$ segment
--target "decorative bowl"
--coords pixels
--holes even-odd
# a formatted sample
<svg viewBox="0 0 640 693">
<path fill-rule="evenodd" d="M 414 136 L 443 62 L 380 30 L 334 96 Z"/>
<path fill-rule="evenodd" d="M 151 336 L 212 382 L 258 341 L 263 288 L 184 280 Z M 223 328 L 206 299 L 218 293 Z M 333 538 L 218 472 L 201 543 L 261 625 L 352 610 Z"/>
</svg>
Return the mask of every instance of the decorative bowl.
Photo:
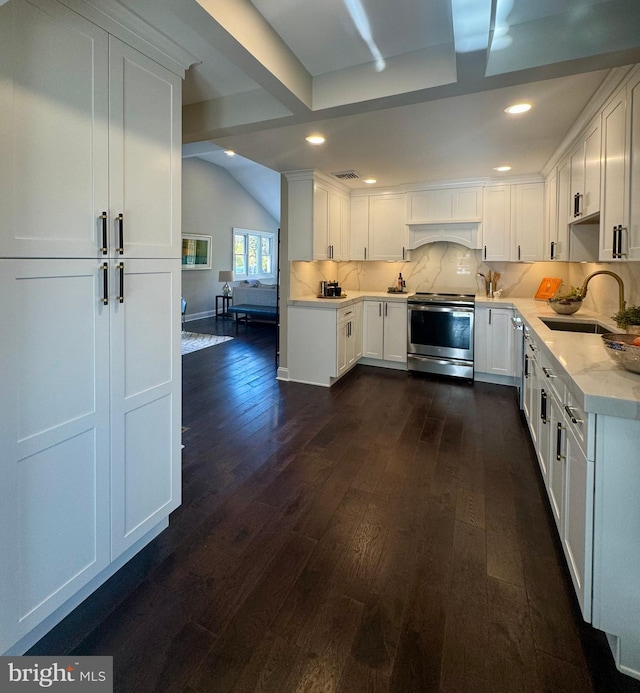
<svg viewBox="0 0 640 693">
<path fill-rule="evenodd" d="M 640 346 L 634 346 L 632 343 L 637 336 L 632 334 L 607 333 L 602 336 L 603 344 L 607 353 L 616 364 L 629 371 L 640 374 Z"/>
<path fill-rule="evenodd" d="M 553 299 L 548 299 L 548 303 L 550 306 L 556 313 L 566 315 L 572 314 L 578 311 L 582 305 L 582 299 L 564 298 L 555 298 Z"/>
</svg>

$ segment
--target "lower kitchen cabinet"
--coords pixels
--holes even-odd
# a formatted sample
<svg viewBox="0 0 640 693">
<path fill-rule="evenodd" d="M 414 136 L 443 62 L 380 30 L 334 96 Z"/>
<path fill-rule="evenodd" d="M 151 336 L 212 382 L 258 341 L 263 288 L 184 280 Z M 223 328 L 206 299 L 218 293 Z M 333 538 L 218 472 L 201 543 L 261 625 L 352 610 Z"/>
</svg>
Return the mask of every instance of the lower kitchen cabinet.
<svg viewBox="0 0 640 693">
<path fill-rule="evenodd" d="M 341 376 L 345 373 L 359 360 L 362 355 L 362 302 L 359 302 L 349 307 L 340 310 L 338 314 L 337 339 L 337 377 Z"/>
<path fill-rule="evenodd" d="M 513 384 L 515 375 L 514 347 L 514 331 L 512 319 L 515 313 L 512 308 L 488 308 L 475 306 L 474 335 L 474 378 L 481 381 L 503 384 Z"/>
<path fill-rule="evenodd" d="M 362 351 L 363 357 L 372 359 L 383 360 L 398 363 L 407 363 L 407 308 L 405 302 L 377 301 L 365 300 L 363 318 L 363 344 Z"/>
<path fill-rule="evenodd" d="M 32 260 L 0 260 L 1 321 L 7 328 L 0 337 L 0 358 L 4 369 L 0 394 L 0 438 L 3 442 L 0 493 L 0 626 L 0 652 L 8 651 L 80 590 L 109 570 L 110 564 L 161 524 L 180 503 L 180 260 L 124 260 L 122 269 L 117 261 L 36 259 Z"/>
</svg>

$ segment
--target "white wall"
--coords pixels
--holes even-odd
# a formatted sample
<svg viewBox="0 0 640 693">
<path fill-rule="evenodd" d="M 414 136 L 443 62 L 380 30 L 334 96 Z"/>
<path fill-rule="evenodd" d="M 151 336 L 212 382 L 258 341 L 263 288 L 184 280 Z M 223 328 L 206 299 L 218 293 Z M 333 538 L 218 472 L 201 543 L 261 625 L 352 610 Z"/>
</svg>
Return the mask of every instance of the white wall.
<svg viewBox="0 0 640 693">
<path fill-rule="evenodd" d="M 223 169 L 200 159 L 183 159 L 182 176 L 182 232 L 212 235 L 212 270 L 182 270 L 182 293 L 188 303 L 187 316 L 211 312 L 215 309 L 215 295 L 220 293 L 222 284 L 218 282 L 218 270 L 232 270 L 232 228 L 237 227 L 276 232 L 279 223 Z"/>
</svg>

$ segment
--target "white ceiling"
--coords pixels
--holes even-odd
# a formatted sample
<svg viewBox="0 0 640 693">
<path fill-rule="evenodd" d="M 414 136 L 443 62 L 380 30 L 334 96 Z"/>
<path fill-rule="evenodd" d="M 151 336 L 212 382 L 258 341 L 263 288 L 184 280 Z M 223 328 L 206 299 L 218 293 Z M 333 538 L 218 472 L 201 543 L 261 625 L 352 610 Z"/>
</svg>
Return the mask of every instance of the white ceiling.
<svg viewBox="0 0 640 693">
<path fill-rule="evenodd" d="M 411 182 L 491 176 L 495 165 L 509 163 L 515 174 L 539 173 L 611 68 L 640 61 L 640 0 L 627 0 L 322 0 L 116 0 L 129 7 L 200 60 L 189 69 L 184 85 L 183 133 L 185 143 L 197 143 L 211 154 L 220 147 L 233 149 L 242 157 L 279 171 L 316 167 L 326 173 L 349 169 L 377 179 L 382 187 Z M 360 4 L 372 33 L 368 43 L 358 32 L 346 5 Z M 535 107 L 526 115 L 509 119 L 502 111 L 510 101 L 528 99 Z M 305 144 L 304 135 L 320 130 L 328 139 L 320 149 Z M 371 46 L 375 44 L 385 60 L 385 69 L 377 71 Z M 244 187 L 251 187 L 251 177 L 243 166 Z M 235 162 L 223 158 L 224 167 L 239 165 Z"/>
</svg>

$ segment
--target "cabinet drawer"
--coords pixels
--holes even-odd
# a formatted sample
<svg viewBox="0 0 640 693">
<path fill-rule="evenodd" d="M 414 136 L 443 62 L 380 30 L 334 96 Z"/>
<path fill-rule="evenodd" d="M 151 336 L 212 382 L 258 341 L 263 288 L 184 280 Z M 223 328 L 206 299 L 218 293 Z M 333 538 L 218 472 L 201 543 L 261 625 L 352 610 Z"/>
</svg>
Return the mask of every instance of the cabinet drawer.
<svg viewBox="0 0 640 693">
<path fill-rule="evenodd" d="M 562 377 L 552 365 L 549 359 L 541 351 L 537 351 L 537 356 L 540 366 L 541 377 L 546 384 L 547 388 L 553 392 L 559 402 L 564 402 L 566 387 Z"/>
<path fill-rule="evenodd" d="M 579 445 L 586 454 L 587 450 L 588 419 L 586 413 L 583 408 L 578 402 L 569 389 L 567 388 L 563 403 L 564 414 L 567 420 L 567 425 L 573 432 Z"/>
<path fill-rule="evenodd" d="M 356 305 L 351 305 L 342 308 L 338 310 L 337 319 L 337 323 L 339 324 L 350 319 L 354 319 L 356 312 Z"/>
</svg>

